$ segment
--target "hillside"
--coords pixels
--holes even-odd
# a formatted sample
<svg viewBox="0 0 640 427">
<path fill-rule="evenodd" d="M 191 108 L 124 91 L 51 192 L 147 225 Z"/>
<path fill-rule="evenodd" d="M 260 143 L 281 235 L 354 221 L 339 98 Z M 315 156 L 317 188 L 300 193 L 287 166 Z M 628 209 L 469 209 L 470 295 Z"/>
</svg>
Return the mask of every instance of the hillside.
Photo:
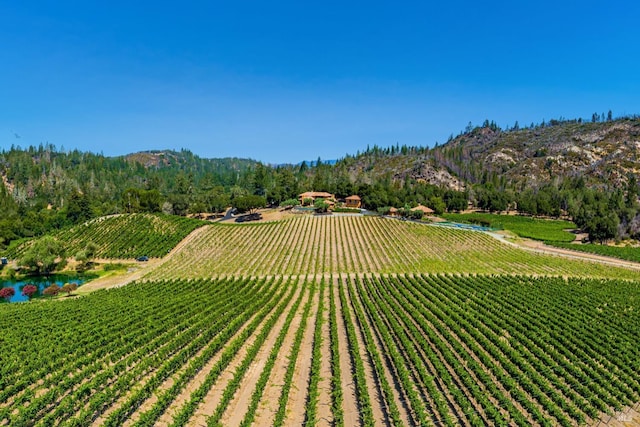
<svg viewBox="0 0 640 427">
<path fill-rule="evenodd" d="M 637 278 L 638 272 L 594 263 L 531 253 L 503 243 L 484 233 L 405 222 L 376 217 L 306 217 L 275 222 L 247 225 L 210 224 L 186 246 L 181 248 L 161 267 L 147 275 L 147 279 L 211 277 L 215 275 L 234 275 L 240 273 L 249 276 L 284 275 L 322 275 L 332 273 L 451 273 L 507 273 L 602 277 Z"/>
<path fill-rule="evenodd" d="M 204 225 L 204 221 L 175 216 L 146 214 L 122 214 L 93 219 L 82 224 L 53 233 L 53 237 L 64 247 L 67 256 L 73 257 L 78 252 L 85 249 L 89 243 L 96 245 L 95 258 L 114 258 L 123 259 L 143 256 L 154 257 L 162 257 L 197 227 Z M 15 258 L 21 256 L 36 240 L 29 240 L 8 253 L 8 257 Z"/>
<path fill-rule="evenodd" d="M 479 181 L 483 173 L 494 172 L 504 175 L 510 183 L 534 186 L 559 178 L 582 176 L 589 185 L 619 187 L 625 184 L 629 174 L 640 174 L 640 119 L 626 119 L 607 122 L 589 123 L 566 122 L 540 127 L 504 132 L 487 128 L 476 129 L 468 134 L 460 136 L 439 149 L 445 159 L 441 162 L 449 167 L 459 176 L 470 181 Z M 475 176 L 468 173 L 469 165 L 474 165 L 475 169 L 481 172 Z"/>
<path fill-rule="evenodd" d="M 256 425 L 350 425 L 543 426 L 601 425 L 614 417 L 634 415 L 640 398 L 639 360 L 640 282 L 616 278 L 637 278 L 637 272 L 524 252 L 482 233 L 374 217 L 306 217 L 277 222 L 246 225 L 206 225 L 140 281 L 77 298 L 15 304 L 0 304 L 0 322 L 10 325 L 0 341 L 0 353 L 7 362 L 0 365 L 0 425 L 79 425 L 135 426 Z M 112 229 L 107 218 L 86 224 L 95 234 Z M 157 231 L 166 228 L 161 224 L 150 224 Z"/>
<path fill-rule="evenodd" d="M 16 148 L 0 153 L 0 210 L 6 214 L 0 220 L 0 250 L 19 238 L 38 236 L 100 216 L 123 213 L 160 212 L 184 216 L 190 213 L 221 212 L 245 196 L 259 196 L 265 205 L 276 206 L 309 190 L 330 192 L 340 200 L 357 193 L 366 208 L 374 211 L 380 208 L 422 204 L 439 213 L 464 210 L 469 204 L 488 211 L 517 210 L 531 215 L 568 216 L 594 240 L 640 238 L 640 212 L 638 178 L 640 171 L 640 118 L 622 118 L 608 121 L 554 120 L 525 128 L 502 129 L 487 121 L 480 127 L 470 127 L 444 145 L 433 148 L 398 146 L 368 148 L 365 152 L 346 156 L 334 164 L 322 162 L 274 167 L 243 159 L 202 159 L 188 151 L 148 151 L 112 158 L 90 153 L 56 151 L 52 146 Z"/>
<path fill-rule="evenodd" d="M 522 128 L 503 130 L 488 121 L 482 126 L 468 129 L 445 144 L 429 150 L 418 147 L 393 147 L 385 149 L 375 147 L 357 156 L 348 156 L 338 163 L 338 167 L 346 169 L 349 176 L 358 176 L 370 183 L 386 177 L 396 181 L 421 180 L 427 183 L 459 190 L 471 184 L 485 182 L 497 174 L 501 181 L 515 187 L 536 187 L 564 177 L 583 177 L 588 185 L 618 187 L 626 183 L 629 174 L 640 175 L 640 118 L 624 118 L 615 120 L 590 123 L 574 120 L 552 120 L 548 123 Z"/>
</svg>

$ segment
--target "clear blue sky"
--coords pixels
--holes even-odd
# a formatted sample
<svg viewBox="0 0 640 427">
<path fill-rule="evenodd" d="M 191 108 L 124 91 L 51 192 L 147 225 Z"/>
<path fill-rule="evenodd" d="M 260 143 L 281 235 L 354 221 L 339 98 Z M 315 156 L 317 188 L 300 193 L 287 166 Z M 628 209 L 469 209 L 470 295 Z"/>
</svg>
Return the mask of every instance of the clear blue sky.
<svg viewBox="0 0 640 427">
<path fill-rule="evenodd" d="M 432 145 L 463 129 L 469 121 L 479 125 L 486 117 L 502 126 L 535 122 L 551 118 L 591 117 L 591 113 L 612 110 L 616 115 L 640 113 L 640 3 L 632 1 L 538 1 L 534 2 L 426 1 L 391 2 L 361 1 L 180 1 L 27 1 L 0 1 L 0 148 L 49 142 L 61 147 L 118 155 L 141 150 L 186 148 L 203 157 L 247 157 L 273 163 L 338 158 L 376 144 Z"/>
</svg>

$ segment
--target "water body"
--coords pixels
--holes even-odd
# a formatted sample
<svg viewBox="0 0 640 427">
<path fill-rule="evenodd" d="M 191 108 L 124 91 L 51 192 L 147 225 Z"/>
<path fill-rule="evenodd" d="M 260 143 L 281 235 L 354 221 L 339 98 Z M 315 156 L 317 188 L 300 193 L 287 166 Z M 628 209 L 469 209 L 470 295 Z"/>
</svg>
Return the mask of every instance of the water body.
<svg viewBox="0 0 640 427">
<path fill-rule="evenodd" d="M 43 290 L 54 283 L 62 287 L 66 283 L 74 283 L 79 286 L 87 281 L 87 278 L 79 277 L 74 278 L 66 276 L 56 276 L 54 275 L 46 277 L 31 277 L 19 280 L 0 281 L 0 288 L 9 287 L 13 287 L 15 291 L 15 295 L 9 300 L 12 303 L 28 301 L 27 297 L 22 295 L 22 290 L 25 285 L 32 284 L 38 287 L 38 292 L 32 296 L 36 298 L 42 297 Z M 0 301 L 1 303 L 5 301 Z"/>
</svg>

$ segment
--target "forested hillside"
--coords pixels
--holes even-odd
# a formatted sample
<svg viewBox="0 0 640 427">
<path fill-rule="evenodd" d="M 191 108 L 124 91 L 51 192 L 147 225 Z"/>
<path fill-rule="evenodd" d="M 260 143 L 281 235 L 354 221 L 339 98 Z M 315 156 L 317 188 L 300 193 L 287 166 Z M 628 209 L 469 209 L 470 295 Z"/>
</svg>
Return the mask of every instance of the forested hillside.
<svg viewBox="0 0 640 427">
<path fill-rule="evenodd" d="M 614 119 L 611 114 L 594 114 L 592 121 L 558 119 L 522 127 L 517 123 L 506 130 L 487 120 L 480 126 L 470 126 L 445 144 L 431 148 L 394 145 L 383 148 L 375 146 L 333 162 L 314 161 L 309 164 L 271 166 L 247 159 L 203 159 L 186 150 L 145 152 L 110 158 L 99 154 L 59 150 L 50 145 L 23 148 L 15 147 L 0 153 L 0 210 L 0 248 L 19 238 L 34 236 L 98 216 L 117 213 L 158 212 L 181 215 L 204 212 L 220 212 L 231 205 L 242 205 L 243 198 L 256 196 L 259 203 L 277 205 L 305 191 L 327 191 L 341 198 L 358 193 L 367 209 L 423 204 L 438 212 L 466 210 L 468 204 L 489 211 L 515 210 L 527 214 L 571 218 L 595 240 L 640 236 L 640 217 L 638 213 L 638 175 L 640 171 L 640 120 L 636 116 Z"/>
</svg>

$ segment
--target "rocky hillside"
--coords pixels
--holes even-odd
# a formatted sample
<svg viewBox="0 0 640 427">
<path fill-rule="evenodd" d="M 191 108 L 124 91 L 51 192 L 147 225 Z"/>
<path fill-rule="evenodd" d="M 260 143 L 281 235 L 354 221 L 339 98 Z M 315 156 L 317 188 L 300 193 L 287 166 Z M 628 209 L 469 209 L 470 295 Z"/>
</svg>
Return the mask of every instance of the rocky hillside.
<svg viewBox="0 0 640 427">
<path fill-rule="evenodd" d="M 486 127 L 475 129 L 454 139 L 432 152 L 439 164 L 463 179 L 473 182 L 481 181 L 483 176 L 492 172 L 505 176 L 508 181 L 515 184 L 522 183 L 535 186 L 552 180 L 557 177 L 583 176 L 588 184 L 619 186 L 626 183 L 629 174 L 640 175 L 640 118 L 596 123 L 563 122 L 556 124 L 519 130 L 503 131 Z"/>
<path fill-rule="evenodd" d="M 430 149 L 411 147 L 374 148 L 354 157 L 348 157 L 338 162 L 337 167 L 346 169 L 351 177 L 371 182 L 383 178 L 399 181 L 409 179 L 418 180 L 456 190 L 461 190 L 471 184 L 497 180 L 518 187 L 536 187 L 562 177 L 583 176 L 587 185 L 595 186 L 616 187 L 625 184 L 630 174 L 640 175 L 640 118 L 626 118 L 611 121 L 588 123 L 574 120 L 568 121 L 553 120 L 549 123 L 522 129 L 503 130 L 492 124 L 470 129 L 441 146 Z"/>
</svg>

